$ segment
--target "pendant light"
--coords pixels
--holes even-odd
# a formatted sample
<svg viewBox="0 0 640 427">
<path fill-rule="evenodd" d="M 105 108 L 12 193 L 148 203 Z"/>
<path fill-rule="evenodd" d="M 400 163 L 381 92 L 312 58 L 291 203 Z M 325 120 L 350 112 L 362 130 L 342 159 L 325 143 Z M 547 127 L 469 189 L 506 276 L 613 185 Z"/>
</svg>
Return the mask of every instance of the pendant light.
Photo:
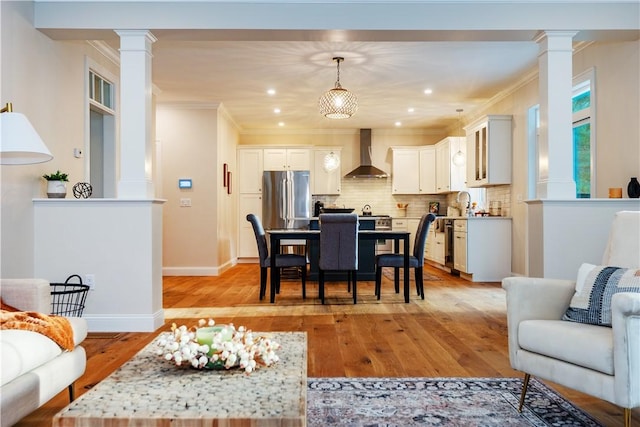
<svg viewBox="0 0 640 427">
<path fill-rule="evenodd" d="M 337 79 L 334 88 L 328 91 L 320 97 L 318 102 L 320 113 L 327 118 L 336 119 L 342 119 L 349 118 L 357 112 L 357 97 L 352 93 L 342 87 L 340 83 L 340 62 L 344 61 L 344 57 L 334 57 L 333 60 L 337 62 Z"/>
<path fill-rule="evenodd" d="M 452 161 L 453 165 L 459 167 L 464 165 L 466 160 L 465 158 L 465 154 L 461 151 L 460 147 L 458 147 L 458 151 L 452 156 Z M 460 132 L 461 134 L 462 129 L 461 124 L 461 120 L 460 116 L 463 111 L 463 109 L 457 109 L 458 115 L 458 121 Z"/>
<path fill-rule="evenodd" d="M 330 172 L 336 170 L 340 165 L 340 158 L 332 151 L 324 157 L 323 162 L 323 168 L 326 172 Z"/>
</svg>

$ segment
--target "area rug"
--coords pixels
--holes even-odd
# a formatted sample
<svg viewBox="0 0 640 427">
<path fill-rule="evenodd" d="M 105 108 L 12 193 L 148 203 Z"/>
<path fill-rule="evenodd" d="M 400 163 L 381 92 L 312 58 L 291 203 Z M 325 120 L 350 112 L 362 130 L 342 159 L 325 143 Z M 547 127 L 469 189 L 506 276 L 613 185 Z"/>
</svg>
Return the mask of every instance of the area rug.
<svg viewBox="0 0 640 427">
<path fill-rule="evenodd" d="M 423 270 L 423 281 L 439 281 L 444 280 L 440 277 L 429 273 Z M 384 267 L 383 270 L 383 276 L 391 280 L 394 280 L 394 272 L 393 268 Z M 415 281 L 415 276 L 413 270 L 411 268 L 410 281 Z M 400 280 L 402 283 L 403 277 L 403 273 L 400 269 Z"/>
<path fill-rule="evenodd" d="M 531 379 L 522 414 L 517 411 L 522 382 L 519 378 L 310 378 L 308 382 L 307 399 L 307 418 L 309 427 L 334 426 L 365 427 L 409 427 L 413 426 L 482 427 L 524 426 L 547 427 L 552 426 L 591 427 L 602 426 L 598 422 L 539 381 Z"/>
</svg>

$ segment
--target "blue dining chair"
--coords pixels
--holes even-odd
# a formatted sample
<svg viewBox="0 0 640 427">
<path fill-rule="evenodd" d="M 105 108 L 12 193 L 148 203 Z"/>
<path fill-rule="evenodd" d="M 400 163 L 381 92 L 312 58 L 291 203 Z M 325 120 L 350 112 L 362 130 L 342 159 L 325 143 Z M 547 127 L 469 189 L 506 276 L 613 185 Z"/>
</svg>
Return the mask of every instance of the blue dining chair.
<svg viewBox="0 0 640 427">
<path fill-rule="evenodd" d="M 354 304 L 357 304 L 357 280 L 358 258 L 358 228 L 359 226 L 358 215 L 354 213 L 338 213 L 334 214 L 319 214 L 320 233 L 319 272 L 319 296 L 323 305 L 325 301 L 325 291 L 324 287 L 325 277 L 325 271 L 347 271 L 349 288 L 353 282 L 352 292 Z"/>
<path fill-rule="evenodd" d="M 264 298 L 266 291 L 268 269 L 271 265 L 271 259 L 269 255 L 265 231 L 259 218 L 254 214 L 247 214 L 246 219 L 251 223 L 256 239 L 258 248 L 260 268 L 260 292 L 259 297 L 261 301 Z M 275 256 L 275 264 L 277 268 L 297 267 L 301 268 L 302 297 L 306 299 L 306 271 L 307 261 L 305 255 L 293 254 L 273 254 L 270 256 Z M 279 280 L 276 286 L 279 291 L 280 285 Z"/>
<path fill-rule="evenodd" d="M 415 268 L 415 278 L 417 293 L 424 300 L 423 270 L 424 260 L 424 253 L 427 235 L 431 224 L 436 218 L 435 214 L 429 213 L 422 216 L 417 229 L 414 242 L 413 253 L 409 258 L 409 268 Z M 398 293 L 399 285 L 399 269 L 404 267 L 404 256 L 401 254 L 381 254 L 376 257 L 375 264 L 376 268 L 375 287 L 375 294 L 379 300 L 381 295 L 382 268 L 387 267 L 394 267 L 394 279 L 396 291 Z"/>
</svg>

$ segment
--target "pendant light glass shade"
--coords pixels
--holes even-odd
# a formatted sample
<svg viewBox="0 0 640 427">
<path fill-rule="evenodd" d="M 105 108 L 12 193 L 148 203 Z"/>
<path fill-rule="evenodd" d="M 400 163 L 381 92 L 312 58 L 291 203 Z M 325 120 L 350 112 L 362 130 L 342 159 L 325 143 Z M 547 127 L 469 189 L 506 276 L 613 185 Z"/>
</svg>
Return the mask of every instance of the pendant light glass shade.
<svg viewBox="0 0 640 427">
<path fill-rule="evenodd" d="M 464 165 L 465 163 L 465 157 L 464 153 L 460 150 L 458 150 L 452 157 L 452 164 L 459 167 Z"/>
<path fill-rule="evenodd" d="M 340 165 L 340 158 L 333 152 L 328 153 L 324 158 L 323 164 L 323 168 L 326 172 L 330 172 L 337 169 Z"/>
<path fill-rule="evenodd" d="M 328 91 L 320 97 L 318 102 L 320 113 L 327 118 L 336 119 L 343 119 L 348 118 L 355 114 L 358 106 L 356 95 L 343 88 L 340 83 L 340 62 L 345 59 L 341 57 L 334 57 L 333 60 L 337 62 L 337 80 L 334 88 Z"/>
<path fill-rule="evenodd" d="M 0 164 L 8 165 L 32 164 L 45 162 L 54 158 L 27 118 L 22 114 L 12 112 L 11 103 L 8 103 L 0 115 Z"/>
</svg>

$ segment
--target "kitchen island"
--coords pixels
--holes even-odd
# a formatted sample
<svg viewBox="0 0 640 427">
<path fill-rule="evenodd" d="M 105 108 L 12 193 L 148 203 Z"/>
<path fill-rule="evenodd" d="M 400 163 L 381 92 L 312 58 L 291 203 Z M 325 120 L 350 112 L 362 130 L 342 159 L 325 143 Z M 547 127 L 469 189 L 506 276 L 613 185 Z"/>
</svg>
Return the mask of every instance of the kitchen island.
<svg viewBox="0 0 640 427">
<path fill-rule="evenodd" d="M 474 282 L 498 282 L 511 275 L 511 218 L 498 216 L 450 217 L 446 216 L 437 218 L 435 225 L 429 232 L 425 257 L 429 264 Z"/>
</svg>

